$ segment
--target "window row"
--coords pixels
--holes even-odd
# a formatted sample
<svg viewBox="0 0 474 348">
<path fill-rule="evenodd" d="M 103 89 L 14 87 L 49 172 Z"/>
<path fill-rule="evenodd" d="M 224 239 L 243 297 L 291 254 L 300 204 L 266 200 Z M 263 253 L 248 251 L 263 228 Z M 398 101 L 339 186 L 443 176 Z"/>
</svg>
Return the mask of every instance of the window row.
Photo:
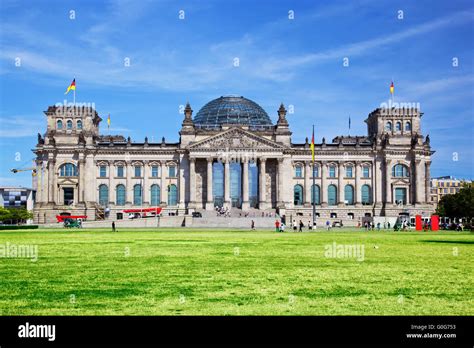
<svg viewBox="0 0 474 348">
<path fill-rule="evenodd" d="M 364 184 L 361 188 L 361 203 L 365 205 L 372 204 L 372 195 L 371 186 Z M 345 204 L 350 205 L 354 205 L 355 201 L 354 191 L 354 187 L 351 185 L 346 185 L 344 188 L 344 200 Z M 298 184 L 294 186 L 294 205 L 299 206 L 303 205 L 304 201 L 303 193 L 304 191 L 302 186 Z M 327 201 L 328 205 L 336 205 L 338 201 L 337 200 L 337 187 L 334 185 L 329 185 L 327 192 Z M 312 185 L 311 204 L 321 204 L 320 195 L 320 185 Z"/>
<path fill-rule="evenodd" d="M 125 185 L 120 184 L 115 187 L 116 193 L 116 197 L 115 204 L 118 206 L 122 206 L 126 204 L 127 200 L 126 188 Z M 155 184 L 150 186 L 150 204 L 153 206 L 158 206 L 161 202 L 161 189 L 159 185 Z M 110 201 L 109 192 L 109 186 L 103 184 L 98 187 L 99 192 L 98 199 L 99 204 L 107 207 Z M 133 197 L 133 205 L 143 205 L 144 187 L 140 184 L 135 184 L 132 191 Z M 178 201 L 178 195 L 177 186 L 173 184 L 167 186 L 168 197 L 167 202 L 168 206 L 176 206 Z"/>
<path fill-rule="evenodd" d="M 62 130 L 64 126 L 62 120 L 57 120 L 56 125 L 56 129 L 58 130 Z M 67 120 L 66 123 L 66 129 L 68 130 L 72 130 L 73 128 L 73 121 L 71 120 Z M 82 130 L 83 127 L 82 120 L 77 120 L 76 123 L 76 129 L 81 130 Z"/>
<path fill-rule="evenodd" d="M 353 166 L 345 166 L 345 177 L 350 178 L 355 177 L 355 170 Z M 331 179 L 336 177 L 337 165 L 328 165 L 328 175 Z M 303 165 L 295 165 L 295 178 L 303 178 Z M 362 166 L 362 178 L 370 178 L 370 166 Z M 313 177 L 320 177 L 320 167 L 316 165 L 313 169 Z"/>
<path fill-rule="evenodd" d="M 150 166 L 151 170 L 151 177 L 161 177 L 161 166 L 155 165 Z M 138 165 L 133 167 L 133 171 L 134 177 L 143 177 L 144 171 L 143 166 Z M 99 168 L 99 177 L 103 178 L 108 177 L 108 166 L 102 164 Z M 123 178 L 125 177 L 125 172 L 126 168 L 122 165 L 118 165 L 116 168 L 116 177 Z M 168 166 L 168 177 L 177 177 L 177 171 L 176 166 Z"/>
<path fill-rule="evenodd" d="M 385 125 L 385 130 L 391 132 L 393 128 L 393 125 L 391 121 L 387 121 Z M 395 131 L 397 131 L 398 132 L 402 130 L 402 123 L 401 121 L 397 121 L 395 124 Z M 411 122 L 407 121 L 408 122 L 405 122 L 404 130 L 407 131 L 411 131 L 412 129 Z"/>
</svg>

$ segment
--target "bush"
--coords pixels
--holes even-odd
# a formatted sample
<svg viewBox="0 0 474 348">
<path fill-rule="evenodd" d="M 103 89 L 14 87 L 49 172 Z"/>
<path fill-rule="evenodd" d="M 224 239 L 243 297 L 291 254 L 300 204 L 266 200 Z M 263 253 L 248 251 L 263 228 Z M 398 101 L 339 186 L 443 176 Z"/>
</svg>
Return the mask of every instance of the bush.
<svg viewBox="0 0 474 348">
<path fill-rule="evenodd" d="M 0 225 L 0 230 L 14 230 L 31 229 L 38 229 L 38 225 Z"/>
</svg>

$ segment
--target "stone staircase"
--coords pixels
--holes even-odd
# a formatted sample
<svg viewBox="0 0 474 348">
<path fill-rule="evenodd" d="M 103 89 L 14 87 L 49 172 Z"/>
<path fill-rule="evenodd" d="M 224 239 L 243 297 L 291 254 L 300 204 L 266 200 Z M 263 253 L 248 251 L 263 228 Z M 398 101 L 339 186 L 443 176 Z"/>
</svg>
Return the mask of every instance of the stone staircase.
<svg viewBox="0 0 474 348">
<path fill-rule="evenodd" d="M 230 211 L 230 217 L 221 216 L 217 216 L 216 211 L 196 210 L 202 214 L 202 218 L 192 218 L 192 227 L 201 228 L 227 228 L 250 229 L 252 220 L 254 220 L 256 229 L 270 229 L 274 228 L 275 220 L 280 217 L 275 212 L 275 210 L 271 209 L 264 211 L 253 209 L 244 212 L 240 209 L 232 208 Z"/>
</svg>

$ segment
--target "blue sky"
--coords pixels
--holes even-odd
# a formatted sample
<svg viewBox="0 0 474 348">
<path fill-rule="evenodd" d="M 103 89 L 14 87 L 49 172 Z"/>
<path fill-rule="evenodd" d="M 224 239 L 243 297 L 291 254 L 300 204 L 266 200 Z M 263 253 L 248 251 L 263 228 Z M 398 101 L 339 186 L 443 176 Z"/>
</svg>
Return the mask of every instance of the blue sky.
<svg viewBox="0 0 474 348">
<path fill-rule="evenodd" d="M 474 88 L 474 4 L 470 1 L 282 1 L 210 0 L 180 1 L 18 1 L 0 0 L 0 185 L 32 185 L 29 173 L 12 175 L 9 168 L 30 166 L 37 133 L 46 131 L 46 120 L 42 110 L 64 100 L 64 91 L 75 75 L 77 84 L 77 102 L 94 102 L 100 116 L 112 115 L 111 133 L 131 136 L 133 140 L 142 141 L 146 136 L 157 141 L 164 135 L 168 141 L 177 141 L 182 118 L 179 107 L 189 101 L 195 113 L 207 102 L 222 95 L 234 94 L 242 95 L 259 103 L 275 122 L 280 102 L 294 106 L 294 113 L 288 116 L 294 142 L 302 142 L 311 135 L 311 126 L 315 123 L 317 140 L 348 133 L 348 116 L 352 121 L 351 134 L 366 135 L 365 116 L 389 98 L 389 83 L 394 79 L 396 101 L 420 103 L 423 112 L 422 133 L 430 135 L 432 147 L 436 150 L 432 165 L 432 176 L 451 175 L 461 178 L 473 178 Z M 15 66 L 16 58 L 21 58 L 21 66 Z M 294 19 L 289 19 L 289 11 L 294 11 Z M 453 66 L 453 58 L 457 58 L 459 66 Z M 342 65 L 347 56 L 350 66 Z M 101 132 L 108 132 L 104 121 Z M 239 58 L 239 66 L 234 66 L 235 58 Z M 71 19 L 71 10 L 75 12 L 75 19 Z M 184 20 L 178 17 L 184 10 Z M 123 64 L 128 57 L 130 66 Z"/>
</svg>

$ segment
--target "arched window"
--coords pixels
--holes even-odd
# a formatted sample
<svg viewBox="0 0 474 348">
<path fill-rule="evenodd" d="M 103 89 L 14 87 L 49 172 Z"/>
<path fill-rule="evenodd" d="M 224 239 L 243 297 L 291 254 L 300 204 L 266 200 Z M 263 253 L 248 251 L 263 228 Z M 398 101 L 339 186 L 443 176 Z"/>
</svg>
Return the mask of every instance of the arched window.
<svg viewBox="0 0 474 348">
<path fill-rule="evenodd" d="M 77 129 L 81 130 L 82 128 L 82 121 L 81 120 L 77 120 L 76 127 Z"/>
<path fill-rule="evenodd" d="M 336 205 L 337 203 L 337 187 L 334 185 L 329 185 L 328 188 L 328 205 Z"/>
<path fill-rule="evenodd" d="M 335 178 L 336 176 L 336 166 L 334 165 L 330 165 L 329 168 L 329 177 L 331 178 Z"/>
<path fill-rule="evenodd" d="M 151 200 L 150 204 L 153 206 L 158 206 L 160 203 L 160 189 L 159 185 L 155 184 L 153 184 L 150 189 L 151 193 Z"/>
<path fill-rule="evenodd" d="M 363 178 L 369 178 L 370 174 L 370 170 L 369 166 L 363 166 L 362 169 Z"/>
<path fill-rule="evenodd" d="M 295 206 L 299 206 L 303 204 L 303 187 L 300 185 L 295 185 L 294 188 L 294 204 Z"/>
<path fill-rule="evenodd" d="M 168 205 L 171 206 L 176 206 L 177 204 L 177 189 L 176 185 L 172 184 L 168 186 Z"/>
<path fill-rule="evenodd" d="M 140 184 L 136 184 L 133 188 L 133 204 L 136 205 L 141 205 L 142 203 L 142 187 Z"/>
<path fill-rule="evenodd" d="M 103 184 L 102 184 L 100 185 L 99 186 L 99 204 L 102 206 L 107 206 L 109 201 L 109 191 L 107 185 Z"/>
<path fill-rule="evenodd" d="M 126 201 L 126 190 L 124 185 L 120 184 L 116 186 L 116 205 L 121 206 L 125 205 Z"/>
<path fill-rule="evenodd" d="M 303 176 L 302 173 L 302 166 L 300 165 L 296 165 L 295 170 L 295 177 L 300 178 Z"/>
<path fill-rule="evenodd" d="M 387 131 L 391 131 L 392 129 L 392 123 L 389 121 L 388 121 L 385 126 L 385 130 Z"/>
<path fill-rule="evenodd" d="M 320 203 L 320 187 L 317 185 L 313 185 L 312 187 L 312 191 L 311 204 L 315 204 L 319 205 Z"/>
<path fill-rule="evenodd" d="M 401 131 L 402 125 L 401 127 L 401 122 L 396 122 L 396 125 L 395 130 L 397 131 Z"/>
<path fill-rule="evenodd" d="M 392 176 L 395 177 L 408 177 L 409 175 L 408 167 L 402 164 L 397 164 L 393 166 L 392 171 Z"/>
<path fill-rule="evenodd" d="M 62 120 L 57 120 L 57 129 L 60 130 L 64 127 L 63 126 Z"/>
<path fill-rule="evenodd" d="M 352 205 L 354 204 L 354 189 L 352 185 L 346 185 L 344 189 L 344 199 L 347 205 Z"/>
<path fill-rule="evenodd" d="M 74 164 L 68 163 L 67 163 L 60 166 L 60 176 L 64 177 L 65 176 L 77 176 L 77 168 Z"/>
<path fill-rule="evenodd" d="M 362 197 L 362 203 L 363 205 L 367 205 L 372 204 L 371 190 L 369 185 L 365 184 L 366 185 L 363 185 L 361 189 Z"/>
<path fill-rule="evenodd" d="M 73 124 L 71 120 L 67 120 L 67 129 L 70 130 L 72 129 L 72 126 Z"/>
<path fill-rule="evenodd" d="M 405 125 L 405 131 L 411 131 L 411 124 L 410 122 L 406 122 Z"/>
</svg>

